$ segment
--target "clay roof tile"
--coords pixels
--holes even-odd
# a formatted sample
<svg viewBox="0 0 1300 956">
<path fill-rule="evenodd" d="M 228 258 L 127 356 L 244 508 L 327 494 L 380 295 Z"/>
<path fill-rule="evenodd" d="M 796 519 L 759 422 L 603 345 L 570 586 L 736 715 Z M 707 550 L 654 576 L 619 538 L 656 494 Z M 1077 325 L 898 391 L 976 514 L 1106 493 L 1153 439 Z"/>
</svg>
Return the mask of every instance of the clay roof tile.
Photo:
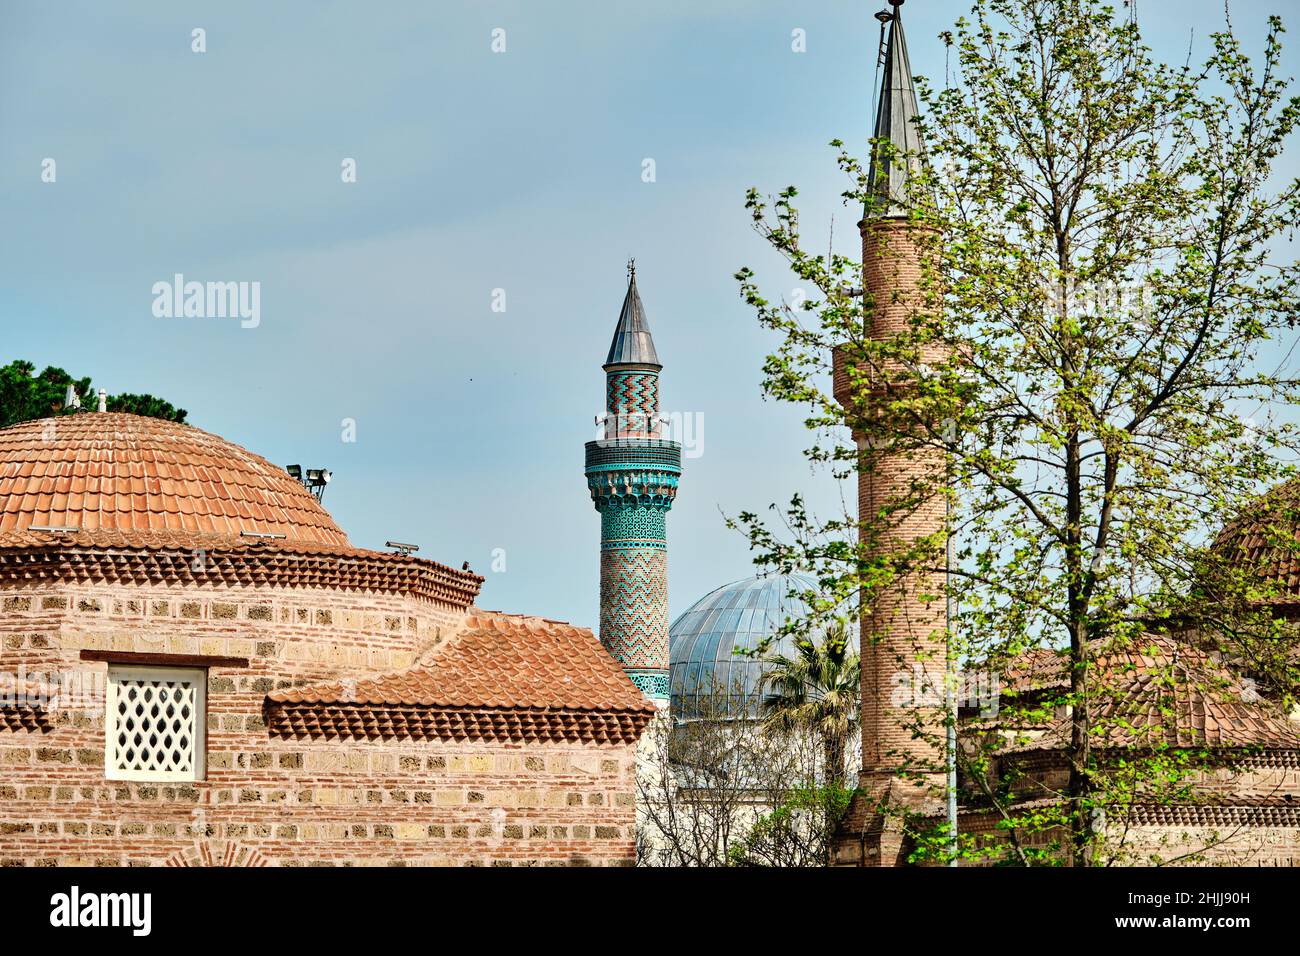
<svg viewBox="0 0 1300 956">
<path fill-rule="evenodd" d="M 1270 702 L 1251 692 L 1237 676 L 1215 656 L 1169 635 L 1145 635 L 1137 647 L 1100 653 L 1094 660 L 1090 681 L 1094 722 L 1101 731 L 1094 747 L 1187 747 L 1300 749 L 1300 725 L 1279 711 Z M 1042 650 L 1023 655 L 1011 667 L 1016 691 L 1068 686 L 1064 673 L 1064 656 L 1056 651 Z M 1011 745 L 1006 751 L 1059 749 L 1070 733 L 1068 722 L 1058 722 L 1047 728 L 1043 736 Z"/>
<path fill-rule="evenodd" d="M 279 467 L 229 441 L 187 425 L 122 413 L 85 412 L 17 424 L 0 430 L 0 513 L 18 516 L 2 525 L 8 531 L 46 523 L 144 533 L 184 527 L 196 533 L 245 530 L 281 534 L 288 540 L 347 546 L 347 538 L 306 488 Z M 57 492 L 70 495 L 56 511 L 44 496 Z M 231 509 L 230 500 L 249 502 L 249 509 Z M 188 517 L 183 523 L 168 518 L 179 513 Z"/>
<path fill-rule="evenodd" d="M 635 687 L 590 631 L 537 618 L 524 618 L 475 610 L 467 616 L 459 632 L 426 662 L 401 672 L 353 681 L 332 681 L 271 693 L 267 699 L 273 703 L 404 705 L 432 708 L 453 707 L 515 711 L 550 710 L 585 714 L 599 712 L 653 715 L 655 706 Z"/>
</svg>

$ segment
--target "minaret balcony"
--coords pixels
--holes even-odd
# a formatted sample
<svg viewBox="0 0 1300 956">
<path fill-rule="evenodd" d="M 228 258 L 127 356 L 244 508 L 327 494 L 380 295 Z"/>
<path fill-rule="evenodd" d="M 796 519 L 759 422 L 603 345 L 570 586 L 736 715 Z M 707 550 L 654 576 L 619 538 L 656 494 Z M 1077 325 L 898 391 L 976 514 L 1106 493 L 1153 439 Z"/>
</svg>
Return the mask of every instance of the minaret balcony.
<svg viewBox="0 0 1300 956">
<path fill-rule="evenodd" d="M 595 473 L 604 472 L 651 470 L 681 474 L 681 446 L 679 442 L 655 438 L 613 437 L 586 442 L 585 447 L 585 472 L 589 477 Z"/>
</svg>

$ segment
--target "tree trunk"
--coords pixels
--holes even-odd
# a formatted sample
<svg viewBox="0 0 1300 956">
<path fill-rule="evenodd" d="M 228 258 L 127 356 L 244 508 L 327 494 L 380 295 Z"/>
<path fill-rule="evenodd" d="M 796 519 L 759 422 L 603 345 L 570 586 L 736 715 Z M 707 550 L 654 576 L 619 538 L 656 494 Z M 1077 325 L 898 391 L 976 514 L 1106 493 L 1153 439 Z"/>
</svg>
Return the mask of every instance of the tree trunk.
<svg viewBox="0 0 1300 956">
<path fill-rule="evenodd" d="M 1089 756 L 1088 645 L 1087 604 L 1083 576 L 1081 515 L 1082 497 L 1080 446 L 1077 435 L 1071 436 L 1066 448 L 1067 496 L 1067 525 L 1066 572 L 1068 576 L 1071 682 L 1071 726 L 1069 796 L 1070 856 L 1071 865 L 1084 867 L 1090 864 L 1091 822 L 1086 806 L 1090 783 L 1088 772 Z"/>
</svg>

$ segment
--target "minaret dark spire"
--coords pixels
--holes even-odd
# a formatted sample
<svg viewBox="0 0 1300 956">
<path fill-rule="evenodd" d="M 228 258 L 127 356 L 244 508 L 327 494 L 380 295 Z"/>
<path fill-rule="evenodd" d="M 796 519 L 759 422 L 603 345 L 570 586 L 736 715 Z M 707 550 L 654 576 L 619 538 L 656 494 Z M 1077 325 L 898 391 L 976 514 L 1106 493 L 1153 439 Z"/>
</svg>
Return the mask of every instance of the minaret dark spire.
<svg viewBox="0 0 1300 956">
<path fill-rule="evenodd" d="M 628 263 L 628 287 L 605 364 L 606 369 L 613 365 L 634 365 L 663 367 L 659 362 L 642 303 L 637 290 L 635 260 L 631 258 Z"/>
<path fill-rule="evenodd" d="M 867 217 L 906 215 L 907 180 L 911 172 L 919 168 L 920 138 L 915 122 L 919 111 L 901 18 L 902 0 L 889 0 L 893 12 L 880 12 L 877 17 L 888 24 L 884 63 L 884 79 L 877 108 L 874 136 L 877 141 L 885 141 L 893 146 L 874 150 L 869 169 L 869 191 L 876 200 L 867 202 Z"/>
</svg>

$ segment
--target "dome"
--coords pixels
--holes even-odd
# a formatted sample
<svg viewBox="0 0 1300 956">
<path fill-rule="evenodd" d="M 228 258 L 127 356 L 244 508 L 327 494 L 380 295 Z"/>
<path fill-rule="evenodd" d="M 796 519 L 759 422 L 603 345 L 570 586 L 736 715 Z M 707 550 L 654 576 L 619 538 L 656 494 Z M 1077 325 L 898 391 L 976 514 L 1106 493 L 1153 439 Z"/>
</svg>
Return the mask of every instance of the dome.
<svg viewBox="0 0 1300 956">
<path fill-rule="evenodd" d="M 753 650 L 789 618 L 798 617 L 809 610 L 798 593 L 816 588 L 816 582 L 807 576 L 794 574 L 785 576 L 751 577 L 720 587 L 700 599 L 676 619 L 670 627 L 670 679 L 672 712 L 687 718 L 716 711 L 717 705 L 708 700 L 717 693 L 727 693 L 732 706 L 746 713 L 756 714 L 758 685 L 764 666 L 761 661 L 735 654 L 736 649 Z M 792 653 L 792 641 L 787 636 L 771 644 L 769 652 Z"/>
<path fill-rule="evenodd" d="M 165 532 L 237 536 L 243 532 L 283 535 L 286 541 L 347 546 L 347 538 L 314 496 L 285 470 L 229 441 L 187 425 L 125 413 L 85 412 L 20 423 L 0 430 L 0 534 L 44 527 L 69 527 L 87 531 L 111 531 L 123 534 Z"/>
<path fill-rule="evenodd" d="M 1274 588 L 1276 593 L 1269 602 L 1281 608 L 1300 605 L 1300 480 L 1294 480 L 1280 485 L 1245 506 L 1239 518 L 1224 529 L 1215 541 L 1215 549 L 1221 557 L 1250 570 L 1260 585 Z"/>
</svg>

